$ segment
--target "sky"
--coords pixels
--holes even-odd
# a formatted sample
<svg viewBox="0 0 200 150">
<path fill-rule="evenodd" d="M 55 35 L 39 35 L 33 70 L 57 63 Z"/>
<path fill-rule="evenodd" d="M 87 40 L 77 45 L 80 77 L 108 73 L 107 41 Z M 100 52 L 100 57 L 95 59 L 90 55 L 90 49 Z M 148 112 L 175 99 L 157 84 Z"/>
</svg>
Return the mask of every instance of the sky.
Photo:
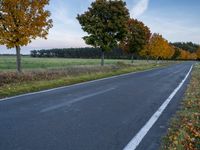
<svg viewBox="0 0 200 150">
<path fill-rule="evenodd" d="M 131 18 L 135 18 L 141 21 L 150 28 L 152 33 L 158 33 L 162 34 L 164 38 L 171 42 L 184 42 L 191 41 L 195 43 L 200 44 L 200 0 L 125 0 L 128 10 L 129 8 Z M 58 48 L 85 47 L 87 46 L 83 40 L 82 37 L 88 34 L 82 31 L 81 27 L 76 19 L 77 14 L 81 14 L 85 12 L 90 5 L 93 0 L 50 0 L 50 4 L 47 8 L 51 13 L 51 17 L 53 20 L 53 27 L 50 31 L 47 40 L 41 39 L 36 39 L 30 44 L 22 48 L 21 54 L 29 54 L 31 50 L 47 49 L 54 48 Z M 0 46 L 0 54 L 15 54 L 15 49 L 8 49 L 4 46 Z"/>
</svg>

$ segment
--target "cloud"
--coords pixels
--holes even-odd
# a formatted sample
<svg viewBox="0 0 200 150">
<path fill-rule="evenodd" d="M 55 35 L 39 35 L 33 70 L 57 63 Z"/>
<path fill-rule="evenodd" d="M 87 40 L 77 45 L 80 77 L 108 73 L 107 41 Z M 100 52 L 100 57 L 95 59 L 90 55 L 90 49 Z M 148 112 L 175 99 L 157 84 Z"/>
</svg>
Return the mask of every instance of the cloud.
<svg viewBox="0 0 200 150">
<path fill-rule="evenodd" d="M 151 16 L 144 16 L 140 18 L 150 29 L 151 29 L 152 33 L 159 33 L 163 35 L 166 39 L 172 42 L 180 42 L 178 41 L 185 42 L 190 41 L 200 44 L 200 29 L 198 25 L 193 25 L 193 28 L 191 28 L 191 25 L 181 20 L 175 20 L 171 18 L 165 18 L 162 16 L 153 17 Z M 155 16 L 154 14 L 153 16 Z"/>
<path fill-rule="evenodd" d="M 148 9 L 149 1 L 150 0 L 138 0 L 134 5 L 130 12 L 130 14 L 132 18 L 136 18 L 140 16 Z"/>
<path fill-rule="evenodd" d="M 81 29 L 81 27 L 78 22 L 76 18 L 76 16 L 78 12 L 75 11 L 71 8 L 63 1 L 54 1 L 52 4 L 53 7 L 51 8 L 53 21 L 54 21 L 54 25 L 52 29 L 50 31 L 48 36 L 48 40 L 46 41 L 39 39 L 31 44 L 30 43 L 30 47 L 36 47 L 38 50 L 39 47 L 44 48 L 53 48 L 51 47 L 58 48 L 73 47 L 77 47 L 86 46 L 82 38 L 84 36 L 84 32 Z M 37 47 L 38 44 L 38 48 Z"/>
<path fill-rule="evenodd" d="M 75 17 L 71 17 L 70 14 L 71 13 L 69 8 L 68 5 L 67 6 L 64 2 L 60 1 L 56 1 L 58 2 L 54 2 L 51 4 L 52 6 L 51 10 L 52 14 L 53 21 L 57 24 L 61 24 L 67 26 L 74 26 L 76 24 L 76 20 Z"/>
</svg>

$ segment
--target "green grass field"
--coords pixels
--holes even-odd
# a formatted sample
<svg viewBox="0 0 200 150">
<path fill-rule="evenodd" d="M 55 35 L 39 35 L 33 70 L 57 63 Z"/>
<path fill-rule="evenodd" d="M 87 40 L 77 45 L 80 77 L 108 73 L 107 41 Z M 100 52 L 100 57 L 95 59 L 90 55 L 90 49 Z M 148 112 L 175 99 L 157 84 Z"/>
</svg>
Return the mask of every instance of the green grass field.
<svg viewBox="0 0 200 150">
<path fill-rule="evenodd" d="M 99 65 L 100 63 L 100 59 L 78 59 L 60 58 L 34 58 L 27 56 L 23 56 L 22 59 L 22 69 L 24 70 L 43 69 L 52 69 L 57 68 L 55 69 L 62 68 L 63 68 L 75 66 L 79 66 L 84 65 L 82 66 L 89 65 Z M 0 71 L 14 71 L 16 67 L 16 57 L 14 56 L 0 56 Z M 125 63 L 130 63 L 130 61 L 128 60 L 115 60 L 109 59 L 111 60 L 105 60 L 105 63 L 106 65 L 115 64 L 120 61 L 124 62 Z M 140 63 L 142 63 L 141 61 Z"/>
</svg>

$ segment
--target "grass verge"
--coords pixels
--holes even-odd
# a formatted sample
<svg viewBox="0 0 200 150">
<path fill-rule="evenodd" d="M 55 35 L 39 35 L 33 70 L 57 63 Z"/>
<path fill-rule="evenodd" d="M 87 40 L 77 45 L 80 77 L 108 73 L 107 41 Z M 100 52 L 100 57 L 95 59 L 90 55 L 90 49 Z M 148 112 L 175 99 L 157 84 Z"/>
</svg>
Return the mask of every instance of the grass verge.
<svg viewBox="0 0 200 150">
<path fill-rule="evenodd" d="M 44 72 L 40 73 L 42 72 L 37 73 L 27 72 L 23 75 L 20 77 L 16 79 L 16 75 L 6 75 L 2 74 L 2 77 L 4 77 L 6 82 L 4 84 L 0 85 L 0 98 L 3 98 L 17 95 L 32 92 L 58 87 L 69 85 L 82 82 L 98 79 L 127 73 L 139 71 L 165 66 L 171 64 L 166 62 L 158 64 L 154 62 L 154 63 L 135 65 L 125 64 L 120 62 L 114 65 L 107 66 L 103 67 L 99 67 L 95 66 L 85 67 L 81 69 L 77 67 L 74 69 L 75 68 L 70 68 L 66 70 L 60 72 L 56 70 L 52 71 L 49 72 L 51 73 Z"/>
<path fill-rule="evenodd" d="M 166 136 L 163 140 L 162 150 L 200 150 L 200 63 L 199 63 L 197 64 L 196 64 L 192 73 L 192 77 L 190 83 L 186 92 L 184 100 L 180 111 L 178 111 L 177 115 L 172 119 L 170 127 Z"/>
</svg>

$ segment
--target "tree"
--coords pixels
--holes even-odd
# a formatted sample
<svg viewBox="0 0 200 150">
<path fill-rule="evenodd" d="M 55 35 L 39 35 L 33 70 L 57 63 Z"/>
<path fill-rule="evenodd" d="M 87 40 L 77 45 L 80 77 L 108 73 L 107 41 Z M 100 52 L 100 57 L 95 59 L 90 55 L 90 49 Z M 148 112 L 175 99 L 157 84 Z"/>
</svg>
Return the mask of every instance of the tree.
<svg viewBox="0 0 200 150">
<path fill-rule="evenodd" d="M 150 53 L 149 47 L 149 43 L 146 45 L 145 46 L 139 53 L 139 55 L 147 59 L 147 61 L 151 58 L 152 58 L 151 54 Z"/>
<path fill-rule="evenodd" d="M 131 54 L 131 59 L 133 64 L 133 55 L 143 49 L 148 43 L 151 36 L 151 34 L 150 29 L 141 22 L 135 19 L 129 19 L 128 24 L 127 22 L 128 32 L 126 36 L 122 42 L 120 43 L 120 47 L 125 51 Z"/>
<path fill-rule="evenodd" d="M 191 53 L 195 53 L 197 50 L 199 46 L 200 45 L 190 42 L 177 42 L 175 43 L 169 43 L 172 45 L 181 49 L 186 50 L 184 51 L 189 51 Z"/>
<path fill-rule="evenodd" d="M 81 15 L 78 14 L 77 18 L 82 27 L 83 30 L 89 34 L 88 36 L 83 37 L 86 43 L 95 47 L 101 48 L 102 53 L 101 56 L 101 64 L 103 67 L 104 63 L 104 52 L 106 51 L 110 51 L 117 46 L 118 42 L 122 40 L 125 36 L 127 32 L 126 25 L 127 22 L 129 18 L 129 13 L 127 8 L 126 7 L 126 3 L 121 0 L 97 0 L 94 2 L 92 2 L 91 7 L 88 8 L 88 11 Z"/>
<path fill-rule="evenodd" d="M 148 45 L 145 49 L 140 52 L 140 54 L 144 56 L 144 55 L 148 55 L 153 58 L 158 59 L 168 59 L 172 58 L 173 54 L 174 56 L 175 51 L 173 47 L 169 44 L 167 40 L 164 39 L 161 35 L 154 33 L 150 39 L 150 41 Z"/>
<path fill-rule="evenodd" d="M 189 59 L 189 55 L 190 53 L 189 52 L 182 49 L 179 51 L 181 52 L 180 57 L 181 60 L 188 60 Z"/>
<path fill-rule="evenodd" d="M 174 60 L 178 59 L 180 57 L 181 51 L 180 53 L 180 48 L 173 46 L 174 50 L 174 54 L 171 59 Z"/>
<path fill-rule="evenodd" d="M 18 73 L 21 73 L 21 61 L 20 48 L 21 46 L 25 46 L 30 43 L 32 39 L 36 39 L 37 37 L 44 38 L 45 38 L 45 40 L 49 30 L 52 26 L 52 20 L 48 18 L 50 17 L 50 12 L 44 9 L 46 5 L 50 4 L 49 3 L 49 0 L 0 0 L 0 44 L 4 45 L 8 48 L 16 48 L 17 63 L 17 69 Z"/>
</svg>

